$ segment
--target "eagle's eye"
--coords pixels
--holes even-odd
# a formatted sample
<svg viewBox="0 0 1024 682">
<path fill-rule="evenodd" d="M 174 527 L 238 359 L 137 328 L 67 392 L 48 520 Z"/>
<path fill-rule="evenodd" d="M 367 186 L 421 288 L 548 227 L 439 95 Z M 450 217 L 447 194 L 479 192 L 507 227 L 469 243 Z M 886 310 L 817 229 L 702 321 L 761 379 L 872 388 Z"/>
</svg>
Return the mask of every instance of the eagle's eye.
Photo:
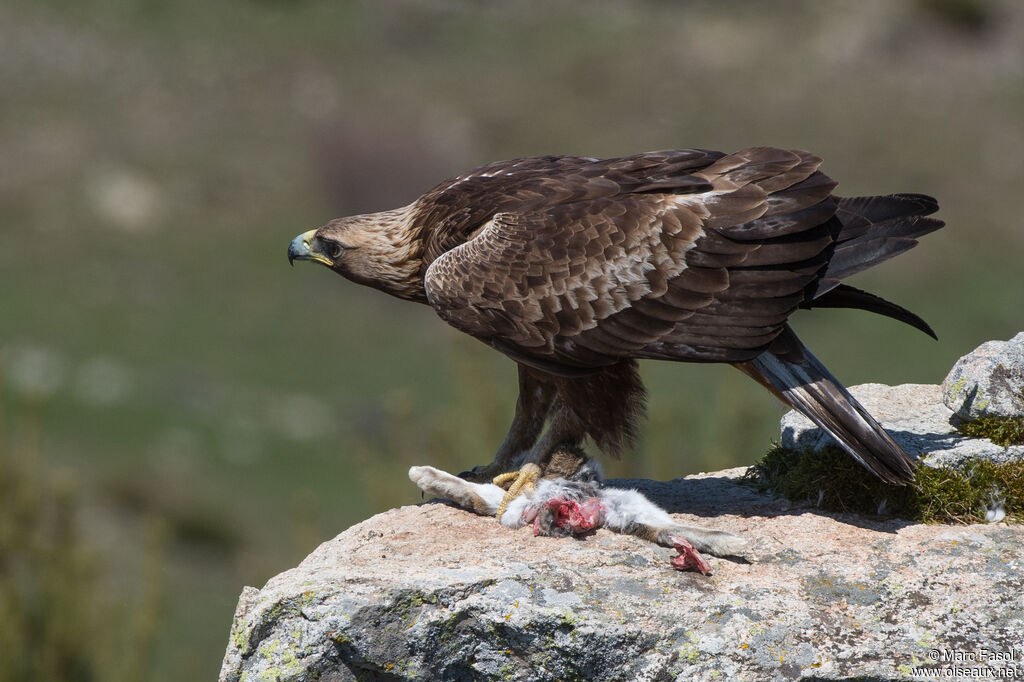
<svg viewBox="0 0 1024 682">
<path fill-rule="evenodd" d="M 327 256 L 333 260 L 334 260 L 340 257 L 343 251 L 342 246 L 336 242 L 324 242 L 324 251 Z"/>
</svg>

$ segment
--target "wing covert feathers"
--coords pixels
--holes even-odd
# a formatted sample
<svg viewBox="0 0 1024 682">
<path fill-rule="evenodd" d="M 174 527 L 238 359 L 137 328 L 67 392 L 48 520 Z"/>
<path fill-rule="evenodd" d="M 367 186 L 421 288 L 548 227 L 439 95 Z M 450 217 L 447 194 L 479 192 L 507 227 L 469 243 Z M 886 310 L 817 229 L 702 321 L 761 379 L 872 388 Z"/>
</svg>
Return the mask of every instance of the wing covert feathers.
<svg viewBox="0 0 1024 682">
<path fill-rule="evenodd" d="M 748 363 L 736 363 L 737 367 L 767 387 L 784 402 L 800 412 L 833 437 L 843 449 L 874 474 L 886 482 L 897 485 L 903 485 L 913 480 L 915 463 L 879 424 L 799 340 L 788 326 L 769 349 Z"/>
<path fill-rule="evenodd" d="M 673 150 L 604 161 L 558 157 L 546 171 L 529 159 L 494 165 L 464 176 L 442 189 L 435 200 L 451 204 L 460 192 L 479 191 L 501 179 L 503 191 L 493 204 L 503 208 L 474 229 L 450 227 L 433 241 L 448 243 L 452 230 L 473 236 L 436 255 L 424 275 L 429 302 L 447 322 L 534 366 L 564 367 L 567 373 L 609 365 L 625 357 L 707 361 L 736 361 L 752 358 L 778 333 L 787 316 L 802 302 L 801 294 L 824 266 L 840 224 L 832 219 L 836 204 L 829 196 L 836 183 L 817 170 L 821 159 L 808 153 L 756 147 L 729 155 L 703 150 Z"/>
<path fill-rule="evenodd" d="M 846 198 L 832 196 L 836 183 L 818 169 L 822 159 L 806 152 L 759 147 L 728 154 L 698 149 L 660 151 L 607 160 L 572 157 L 538 157 L 491 164 L 438 186 L 417 202 L 419 218 L 431 231 L 424 250 L 424 284 L 429 302 L 444 320 L 526 364 L 555 373 L 578 374 L 631 358 L 742 363 L 758 356 L 782 331 L 790 314 L 802 307 L 854 307 L 884 314 L 928 332 L 925 322 L 900 307 L 851 288 L 836 290 L 842 279 L 914 246 L 918 237 L 943 225 L 925 216 L 938 208 L 933 198 L 915 194 Z"/>
</svg>

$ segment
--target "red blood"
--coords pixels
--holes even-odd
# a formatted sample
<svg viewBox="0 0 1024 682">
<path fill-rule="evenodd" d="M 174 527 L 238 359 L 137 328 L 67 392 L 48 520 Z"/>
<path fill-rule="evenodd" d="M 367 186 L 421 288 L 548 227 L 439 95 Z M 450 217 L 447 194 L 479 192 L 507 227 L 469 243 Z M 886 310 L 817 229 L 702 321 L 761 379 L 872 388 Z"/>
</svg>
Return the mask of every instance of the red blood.
<svg viewBox="0 0 1024 682">
<path fill-rule="evenodd" d="M 690 542 L 684 538 L 679 536 L 675 536 L 671 538 L 674 548 L 679 552 L 678 556 L 672 558 L 671 562 L 672 566 L 678 570 L 687 570 L 696 569 L 705 575 L 709 573 L 711 568 L 710 564 L 701 556 Z"/>
<path fill-rule="evenodd" d="M 603 509 L 600 502 L 596 497 L 585 500 L 582 504 L 572 500 L 560 498 L 555 498 L 547 501 L 544 508 L 550 515 L 553 525 L 574 534 L 581 534 L 591 531 L 600 526 L 603 520 Z M 542 534 L 541 520 L 544 515 L 538 514 L 534 521 L 534 532 L 536 536 Z"/>
</svg>

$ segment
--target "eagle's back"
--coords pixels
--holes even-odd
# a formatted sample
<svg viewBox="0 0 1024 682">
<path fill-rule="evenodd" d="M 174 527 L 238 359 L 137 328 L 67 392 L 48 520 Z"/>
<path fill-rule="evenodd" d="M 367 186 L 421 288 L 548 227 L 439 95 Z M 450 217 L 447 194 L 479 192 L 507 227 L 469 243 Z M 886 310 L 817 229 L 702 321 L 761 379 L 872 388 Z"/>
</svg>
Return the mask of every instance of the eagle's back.
<svg viewBox="0 0 1024 682">
<path fill-rule="evenodd" d="M 649 152 L 632 156 L 603 160 L 585 157 L 553 155 L 506 160 L 486 165 L 441 183 L 424 194 L 417 202 L 416 229 L 429 233 L 424 258 L 424 271 L 438 256 L 467 241 L 498 212 L 526 214 L 565 204 L 630 194 L 637 191 L 653 191 L 660 182 L 663 188 L 676 183 L 683 185 L 703 180 L 693 178 L 692 172 L 707 166 L 725 154 L 704 149 L 685 149 Z"/>
<path fill-rule="evenodd" d="M 416 202 L 416 219 L 428 236 L 424 254 L 424 282 L 429 302 L 446 321 L 524 363 L 549 371 L 569 374 L 611 364 L 627 357 L 698 361 L 742 362 L 757 356 L 782 330 L 791 313 L 839 281 L 828 265 L 845 243 L 868 242 L 880 212 L 903 222 L 914 210 L 891 196 L 842 201 L 831 195 L 836 183 L 818 170 L 821 159 L 805 152 L 755 147 L 729 155 L 702 149 L 671 150 L 603 160 L 574 157 L 535 157 L 491 164 L 437 186 Z M 861 249 L 850 249 L 843 268 L 855 271 Z M 893 254 L 909 245 L 888 246 Z M 888 212 L 875 210 L 887 200 Z"/>
</svg>

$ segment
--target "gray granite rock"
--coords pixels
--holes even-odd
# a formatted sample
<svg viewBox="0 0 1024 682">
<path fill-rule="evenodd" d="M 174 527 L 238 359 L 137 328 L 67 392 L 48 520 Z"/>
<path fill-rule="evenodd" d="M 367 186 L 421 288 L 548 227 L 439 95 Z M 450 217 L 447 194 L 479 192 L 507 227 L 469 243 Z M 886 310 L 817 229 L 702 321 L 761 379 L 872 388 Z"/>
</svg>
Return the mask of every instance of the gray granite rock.
<svg viewBox="0 0 1024 682">
<path fill-rule="evenodd" d="M 930 466 L 958 465 L 972 459 L 983 458 L 998 462 L 1024 460 L 1024 446 L 1005 447 L 997 445 L 986 439 L 970 438 L 959 433 L 954 425 L 954 412 L 944 404 L 942 388 L 936 385 L 908 384 L 893 386 L 878 384 L 865 384 L 849 388 L 851 392 L 882 425 L 907 453 Z M 819 449 L 835 441 L 801 414 L 791 411 L 782 418 L 780 444 L 787 449 Z"/>
<path fill-rule="evenodd" d="M 1024 331 L 1008 341 L 989 341 L 959 359 L 943 382 L 943 402 L 961 419 L 967 420 L 988 417 L 1024 417 Z"/>
<path fill-rule="evenodd" d="M 351 528 L 321 546 L 296 568 L 274 577 L 261 589 L 245 588 L 240 599 L 220 680 L 463 680 L 743 680 L 836 679 L 913 679 L 915 667 L 960 668 L 1008 669 L 1019 678 L 1024 669 L 1024 528 L 1002 524 L 956 527 L 918 525 L 819 512 L 763 495 L 737 482 L 743 468 L 660 483 L 621 481 L 616 485 L 639 485 L 682 523 L 707 525 L 745 535 L 763 554 L 756 564 L 712 559 L 714 574 L 678 573 L 669 567 L 670 550 L 603 530 L 579 540 L 534 537 L 529 528 L 510 530 L 488 519 L 437 502 L 387 511 Z M 949 658 L 978 657 L 983 650 L 1013 658 L 1008 662 L 952 663 Z"/>
</svg>

